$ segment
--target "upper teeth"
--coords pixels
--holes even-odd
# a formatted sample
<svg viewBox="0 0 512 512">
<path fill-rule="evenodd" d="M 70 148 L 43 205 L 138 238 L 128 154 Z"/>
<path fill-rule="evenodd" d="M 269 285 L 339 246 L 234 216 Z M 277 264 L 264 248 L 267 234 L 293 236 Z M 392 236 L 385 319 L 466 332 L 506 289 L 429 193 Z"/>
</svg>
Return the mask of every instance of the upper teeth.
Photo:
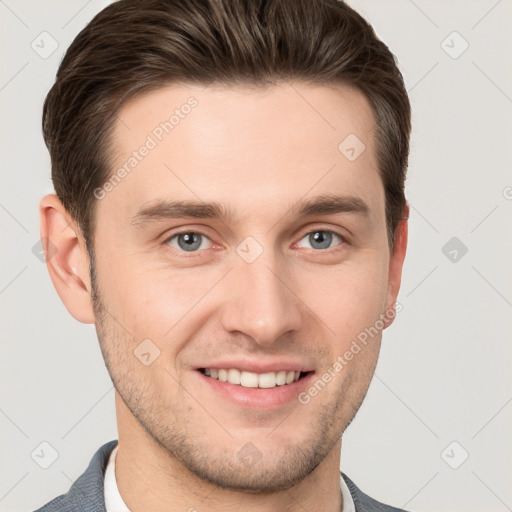
<svg viewBox="0 0 512 512">
<path fill-rule="evenodd" d="M 241 371 L 237 369 L 213 369 L 206 368 L 203 372 L 207 375 L 218 380 L 247 387 L 273 388 L 277 385 L 282 385 L 289 384 L 299 379 L 301 371 L 285 371 L 271 372 L 260 374 L 247 371 Z"/>
</svg>

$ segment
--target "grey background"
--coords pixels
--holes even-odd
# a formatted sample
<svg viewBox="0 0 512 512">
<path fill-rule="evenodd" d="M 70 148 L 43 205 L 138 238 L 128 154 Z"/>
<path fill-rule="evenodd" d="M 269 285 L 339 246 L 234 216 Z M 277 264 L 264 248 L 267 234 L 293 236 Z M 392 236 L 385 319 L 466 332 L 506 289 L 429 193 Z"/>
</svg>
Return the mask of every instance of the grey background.
<svg viewBox="0 0 512 512">
<path fill-rule="evenodd" d="M 353 0 L 349 3 L 371 21 L 377 32 L 399 58 L 413 107 L 413 133 L 407 193 L 411 207 L 410 240 L 399 301 L 404 305 L 394 325 L 385 333 L 379 364 L 366 401 L 344 437 L 341 468 L 367 493 L 382 501 L 417 511 L 512 511 L 512 431 L 511 258 L 510 216 L 512 205 L 511 147 L 512 135 L 512 6 L 510 0 L 451 1 Z M 93 326 L 77 323 L 66 311 L 54 289 L 44 264 L 31 252 L 39 238 L 38 203 L 42 195 L 52 191 L 48 156 L 40 131 L 41 107 L 63 53 L 74 37 L 107 1 L 0 0 L 0 46 L 2 53 L 0 84 L 1 131 L 0 152 L 2 162 L 0 208 L 2 261 L 0 279 L 1 355 L 0 419 L 1 439 L 0 510 L 17 512 L 34 509 L 67 490 L 102 443 L 117 438 L 112 384 L 104 366 Z M 52 449 L 43 444 L 44 457 L 30 457 L 33 452 L 41 454 L 41 442 L 48 442 L 59 456 L 46 470 L 38 465 L 51 463 Z M 59 44 L 54 54 L 40 56 L 54 45 L 45 31 Z"/>
</svg>

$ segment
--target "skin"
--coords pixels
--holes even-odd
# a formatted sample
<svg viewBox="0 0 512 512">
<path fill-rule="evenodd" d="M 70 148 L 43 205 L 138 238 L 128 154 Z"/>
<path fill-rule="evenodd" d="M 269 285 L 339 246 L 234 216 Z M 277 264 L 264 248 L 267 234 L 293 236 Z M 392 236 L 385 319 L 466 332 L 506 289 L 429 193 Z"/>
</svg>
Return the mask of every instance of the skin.
<svg viewBox="0 0 512 512">
<path fill-rule="evenodd" d="M 381 343 L 381 331 L 307 405 L 294 400 L 271 410 L 238 406 L 213 391 L 198 375 L 195 367 L 228 355 L 257 361 L 283 357 L 306 363 L 320 377 L 364 329 L 370 326 L 397 301 L 407 240 L 407 221 L 400 222 L 391 251 L 386 233 L 384 192 L 375 157 L 374 120 L 370 105 L 362 93 L 345 85 L 319 86 L 297 83 L 264 88 L 175 85 L 137 97 L 122 108 L 112 138 L 113 171 L 121 167 L 158 124 L 193 95 L 199 104 L 111 191 L 97 202 L 95 236 L 96 299 L 93 304 L 87 251 L 78 226 L 54 194 L 41 200 L 41 236 L 49 238 L 58 250 L 47 263 L 53 283 L 69 312 L 81 322 L 95 323 L 106 365 L 116 388 L 116 408 L 119 436 L 116 476 L 121 496 L 132 511 L 186 510 L 340 511 L 342 504 L 339 479 L 341 436 L 361 405 L 373 375 Z M 238 215 L 236 220 L 180 218 L 135 225 L 131 222 L 138 209 L 160 199 L 216 201 L 230 207 Z M 361 199 L 368 207 L 367 214 L 350 212 L 295 218 L 291 206 L 324 194 L 350 195 Z M 364 142 L 366 150 L 352 163 L 337 149 L 341 141 L 351 132 Z M 160 349 L 160 356 L 147 367 L 134 357 L 133 350 L 148 337 Z M 250 235 L 264 250 L 254 262 L 248 264 L 235 250 Z M 178 230 L 203 234 L 201 247 L 191 253 L 182 249 L 175 234 Z M 242 463 L 236 453 L 250 441 L 262 457 L 251 466 Z M 323 250 L 308 235 L 319 230 L 339 232 Z"/>
</svg>

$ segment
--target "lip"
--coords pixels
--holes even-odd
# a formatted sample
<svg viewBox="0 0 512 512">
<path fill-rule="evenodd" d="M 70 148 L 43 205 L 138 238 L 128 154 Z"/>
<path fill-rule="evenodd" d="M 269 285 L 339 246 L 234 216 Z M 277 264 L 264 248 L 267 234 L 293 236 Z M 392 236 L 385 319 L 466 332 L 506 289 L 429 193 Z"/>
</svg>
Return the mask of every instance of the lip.
<svg viewBox="0 0 512 512">
<path fill-rule="evenodd" d="M 257 362 L 246 359 L 228 360 L 213 362 L 208 362 L 201 366 L 194 368 L 197 370 L 207 368 L 212 369 L 237 369 L 241 371 L 248 371 L 256 373 L 263 373 L 283 371 L 299 371 L 304 373 L 313 371 L 314 367 L 298 362 L 294 362 L 290 360 L 282 360 L 274 359 L 268 362 Z"/>
<path fill-rule="evenodd" d="M 298 403 L 297 396 L 309 386 L 312 381 L 315 372 L 311 371 L 297 381 L 287 385 L 282 385 L 271 388 L 247 388 L 218 380 L 205 375 L 197 369 L 194 372 L 202 384 L 206 386 L 209 390 L 222 399 L 227 400 L 239 407 L 246 408 L 272 410 L 283 406 L 293 401 Z M 228 366 L 227 368 L 236 368 L 236 366 Z M 218 368 L 226 368 L 225 365 Z"/>
</svg>

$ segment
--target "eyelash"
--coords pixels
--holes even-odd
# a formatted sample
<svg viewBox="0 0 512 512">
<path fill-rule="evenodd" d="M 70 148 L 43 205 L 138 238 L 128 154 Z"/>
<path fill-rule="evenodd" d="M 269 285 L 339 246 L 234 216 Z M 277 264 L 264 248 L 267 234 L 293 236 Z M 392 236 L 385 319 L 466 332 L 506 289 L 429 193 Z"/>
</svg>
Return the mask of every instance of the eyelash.
<svg viewBox="0 0 512 512">
<path fill-rule="evenodd" d="M 199 256 L 206 251 L 206 249 L 189 252 L 172 247 L 168 244 L 174 238 L 184 234 L 195 234 L 206 238 L 211 241 L 207 235 L 199 231 L 196 231 L 188 229 L 190 230 L 185 230 L 174 233 L 163 240 L 163 245 L 166 245 L 169 250 L 175 254 L 178 253 L 183 257 L 189 258 Z M 346 237 L 337 231 L 329 229 L 320 229 L 311 230 L 304 233 L 299 237 L 299 242 L 308 235 L 319 232 L 332 234 L 340 238 L 340 243 L 328 249 L 308 249 L 310 250 L 319 253 L 329 254 L 337 250 L 343 245 L 348 244 Z"/>
</svg>

